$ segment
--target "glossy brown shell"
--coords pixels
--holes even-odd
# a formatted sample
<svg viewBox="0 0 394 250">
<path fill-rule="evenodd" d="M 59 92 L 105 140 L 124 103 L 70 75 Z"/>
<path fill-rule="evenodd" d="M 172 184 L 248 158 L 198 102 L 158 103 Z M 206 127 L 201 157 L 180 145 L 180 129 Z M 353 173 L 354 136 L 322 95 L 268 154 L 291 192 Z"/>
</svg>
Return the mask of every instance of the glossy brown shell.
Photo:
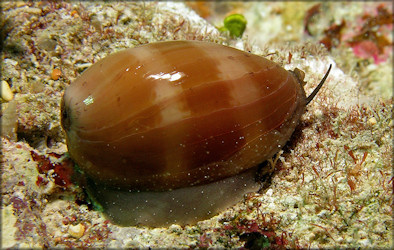
<svg viewBox="0 0 394 250">
<path fill-rule="evenodd" d="M 286 142 L 293 132 L 305 108 L 305 93 L 297 77 L 271 61 L 256 55 L 213 43 L 194 41 L 169 41 L 149 44 L 115 53 L 96 63 L 87 70 L 66 89 L 62 105 L 62 123 L 66 133 L 68 147 L 70 155 L 84 172 L 98 182 L 129 189 L 150 190 L 166 190 L 211 182 L 237 174 L 260 163 L 273 156 Z"/>
</svg>

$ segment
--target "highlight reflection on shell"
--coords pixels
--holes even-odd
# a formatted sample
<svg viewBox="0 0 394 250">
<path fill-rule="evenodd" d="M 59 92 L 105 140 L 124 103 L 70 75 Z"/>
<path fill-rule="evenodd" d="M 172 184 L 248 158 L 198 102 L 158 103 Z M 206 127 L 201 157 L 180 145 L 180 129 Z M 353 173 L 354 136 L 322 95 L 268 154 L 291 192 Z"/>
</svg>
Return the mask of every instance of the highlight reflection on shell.
<svg viewBox="0 0 394 250">
<path fill-rule="evenodd" d="M 213 43 L 193 41 L 172 41 L 155 43 L 121 51 L 109 56 L 93 65 L 68 87 L 64 95 L 62 106 L 62 123 L 67 135 L 67 142 L 70 154 L 86 174 L 99 182 L 128 189 L 160 191 L 213 182 L 242 172 L 262 162 L 277 152 L 291 136 L 306 105 L 304 90 L 296 76 L 270 61 L 256 55 Z"/>
</svg>

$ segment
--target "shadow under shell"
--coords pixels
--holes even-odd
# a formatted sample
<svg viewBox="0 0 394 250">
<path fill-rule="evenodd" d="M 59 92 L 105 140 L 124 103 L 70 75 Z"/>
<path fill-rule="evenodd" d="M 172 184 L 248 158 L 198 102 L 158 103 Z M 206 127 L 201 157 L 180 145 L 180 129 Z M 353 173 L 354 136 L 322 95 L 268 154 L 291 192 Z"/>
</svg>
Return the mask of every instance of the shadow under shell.
<svg viewBox="0 0 394 250">
<path fill-rule="evenodd" d="M 257 192 L 260 186 L 255 179 L 257 168 L 253 168 L 241 174 L 234 176 L 208 184 L 176 189 L 170 191 L 154 192 L 147 191 L 141 192 L 118 190 L 101 185 L 89 179 L 87 187 L 88 192 L 102 207 L 105 213 L 113 223 L 125 226 L 142 225 L 158 227 L 174 224 L 184 225 L 189 224 L 195 224 L 196 222 L 210 218 L 215 215 L 242 200 L 245 194 L 251 192 Z"/>
</svg>

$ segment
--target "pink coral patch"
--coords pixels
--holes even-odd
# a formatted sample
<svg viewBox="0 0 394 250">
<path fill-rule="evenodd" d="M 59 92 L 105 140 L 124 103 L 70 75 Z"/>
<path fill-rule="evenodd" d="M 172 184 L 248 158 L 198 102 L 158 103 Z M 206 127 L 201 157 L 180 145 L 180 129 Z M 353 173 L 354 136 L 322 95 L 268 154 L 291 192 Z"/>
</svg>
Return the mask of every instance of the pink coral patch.
<svg viewBox="0 0 394 250">
<path fill-rule="evenodd" d="M 382 54 L 379 53 L 379 50 L 377 46 L 374 42 L 367 40 L 356 43 L 353 47 L 352 46 L 354 54 L 360 58 L 366 59 L 369 58 L 373 58 L 376 65 L 382 62 L 383 62 L 387 59 L 388 55 L 386 53 Z"/>
</svg>

